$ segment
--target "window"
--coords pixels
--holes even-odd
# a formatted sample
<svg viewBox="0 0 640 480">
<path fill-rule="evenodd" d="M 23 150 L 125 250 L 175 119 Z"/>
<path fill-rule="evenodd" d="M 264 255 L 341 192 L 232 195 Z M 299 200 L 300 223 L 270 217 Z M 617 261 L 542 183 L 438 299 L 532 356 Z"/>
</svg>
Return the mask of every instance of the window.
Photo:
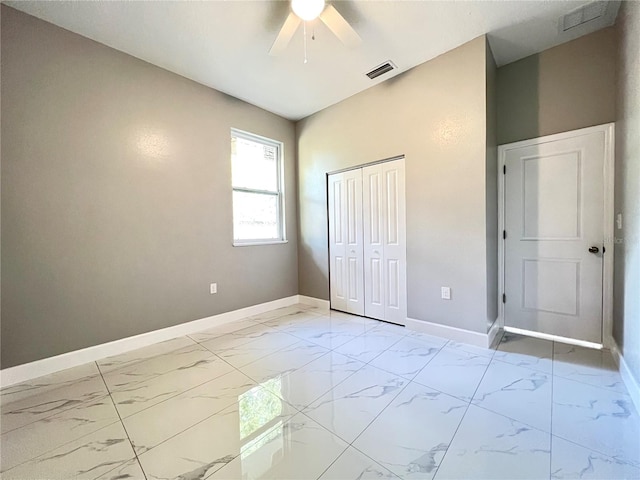
<svg viewBox="0 0 640 480">
<path fill-rule="evenodd" d="M 260 243 L 276 243 L 285 241 L 284 230 L 282 175 L 282 143 L 233 129 L 232 129 L 231 134 L 232 183 L 233 191 L 233 217 L 234 245 L 244 245 Z"/>
</svg>

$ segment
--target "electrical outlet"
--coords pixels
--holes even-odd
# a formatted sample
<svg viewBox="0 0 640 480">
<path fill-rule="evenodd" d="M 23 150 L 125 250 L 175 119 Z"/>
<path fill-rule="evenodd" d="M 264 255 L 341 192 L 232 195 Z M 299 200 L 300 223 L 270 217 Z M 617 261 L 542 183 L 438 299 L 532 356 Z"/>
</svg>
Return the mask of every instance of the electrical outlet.
<svg viewBox="0 0 640 480">
<path fill-rule="evenodd" d="M 441 287 L 441 298 L 446 300 L 450 300 L 451 298 L 451 291 L 450 287 Z"/>
<path fill-rule="evenodd" d="M 217 292 L 217 283 L 211 283 L 210 286 L 210 294 L 216 294 Z"/>
</svg>

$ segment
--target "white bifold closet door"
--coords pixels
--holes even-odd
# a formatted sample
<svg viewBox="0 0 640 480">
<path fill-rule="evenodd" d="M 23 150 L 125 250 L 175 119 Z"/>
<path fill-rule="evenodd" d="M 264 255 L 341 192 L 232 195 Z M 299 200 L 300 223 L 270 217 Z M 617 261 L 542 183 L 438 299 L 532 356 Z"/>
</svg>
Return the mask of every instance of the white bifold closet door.
<svg viewBox="0 0 640 480">
<path fill-rule="evenodd" d="M 330 271 L 331 301 L 332 308 L 359 315 L 364 315 L 364 299 L 362 209 L 362 169 L 356 169 L 329 176 L 329 202 Z"/>
<path fill-rule="evenodd" d="M 331 306 L 335 309 L 405 325 L 406 316 L 406 245 L 405 222 L 405 186 L 404 159 L 381 163 L 329 176 L 329 213 Z"/>
<path fill-rule="evenodd" d="M 406 313 L 406 264 L 404 159 L 376 164 L 363 168 L 363 219 L 365 306 L 365 316 L 405 325 Z"/>
</svg>

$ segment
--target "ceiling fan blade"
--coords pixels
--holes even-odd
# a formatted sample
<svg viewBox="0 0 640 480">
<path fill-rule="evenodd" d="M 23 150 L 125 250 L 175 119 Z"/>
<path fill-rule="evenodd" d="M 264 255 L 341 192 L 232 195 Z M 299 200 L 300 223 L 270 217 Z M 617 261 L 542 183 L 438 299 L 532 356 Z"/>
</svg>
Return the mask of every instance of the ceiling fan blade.
<svg viewBox="0 0 640 480">
<path fill-rule="evenodd" d="M 354 48 L 360 45 L 362 41 L 360 37 L 333 5 L 328 5 L 321 14 L 320 18 L 333 33 L 349 48 Z"/>
<path fill-rule="evenodd" d="M 293 12 L 290 12 L 281 29 L 269 52 L 269 55 L 276 56 L 284 51 L 298 28 L 301 22 L 300 18 L 296 16 Z"/>
</svg>

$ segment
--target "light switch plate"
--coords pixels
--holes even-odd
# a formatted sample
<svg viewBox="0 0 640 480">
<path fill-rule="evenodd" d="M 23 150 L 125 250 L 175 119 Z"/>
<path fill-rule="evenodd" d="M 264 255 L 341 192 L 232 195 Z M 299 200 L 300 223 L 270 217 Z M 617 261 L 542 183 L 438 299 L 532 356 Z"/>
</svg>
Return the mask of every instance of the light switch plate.
<svg viewBox="0 0 640 480">
<path fill-rule="evenodd" d="M 450 300 L 451 298 L 451 291 L 450 287 L 441 287 L 441 298 L 446 300 Z"/>
</svg>

